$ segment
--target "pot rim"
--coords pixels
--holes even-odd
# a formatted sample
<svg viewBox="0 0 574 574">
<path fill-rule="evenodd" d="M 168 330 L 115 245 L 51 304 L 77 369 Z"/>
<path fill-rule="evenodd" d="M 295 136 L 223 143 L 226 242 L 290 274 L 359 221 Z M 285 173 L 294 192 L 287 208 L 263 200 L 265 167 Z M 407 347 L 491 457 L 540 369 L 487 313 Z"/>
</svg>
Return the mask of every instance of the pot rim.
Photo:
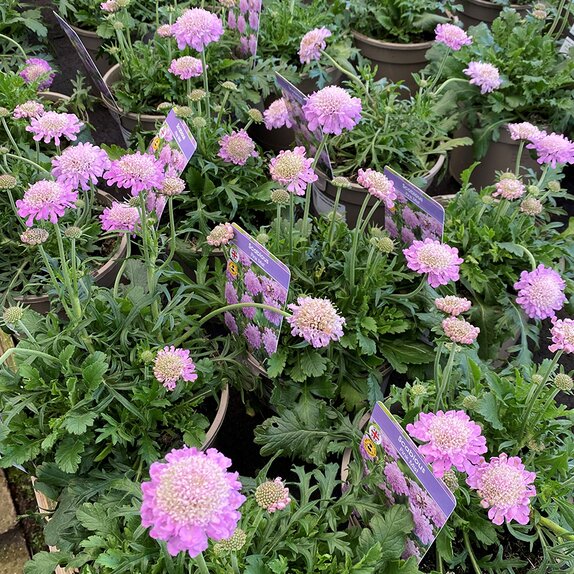
<svg viewBox="0 0 574 574">
<path fill-rule="evenodd" d="M 354 38 L 371 45 L 400 51 L 408 51 L 424 49 L 428 49 L 433 45 L 434 41 L 431 40 L 422 42 L 410 43 L 395 43 L 376 39 L 365 35 L 357 31 L 352 29 L 351 33 Z"/>
<path fill-rule="evenodd" d="M 487 8 L 500 8 L 500 12 L 504 7 L 504 6 L 495 3 L 488 0 L 462 0 L 462 3 L 475 4 Z M 512 8 L 518 11 L 522 10 L 525 11 L 528 9 L 528 6 L 519 4 L 510 4 L 508 7 Z"/>
<path fill-rule="evenodd" d="M 79 35 L 83 35 L 90 38 L 104 40 L 98 35 L 97 31 L 93 31 L 88 29 L 83 28 L 70 24 L 71 28 Z"/>
<path fill-rule="evenodd" d="M 207 449 L 212 445 L 223 424 L 226 415 L 229 402 L 229 385 L 227 382 L 221 393 L 218 408 L 215 416 L 207 432 L 204 440 L 201 446 L 201 450 L 203 451 Z"/>
<path fill-rule="evenodd" d="M 38 93 L 38 96 L 40 96 L 40 98 L 44 97 L 50 100 L 50 101 L 54 101 L 59 99 L 64 101 L 67 102 L 71 99 L 68 95 L 58 92 L 48 90 L 46 91 L 42 91 Z"/>
</svg>

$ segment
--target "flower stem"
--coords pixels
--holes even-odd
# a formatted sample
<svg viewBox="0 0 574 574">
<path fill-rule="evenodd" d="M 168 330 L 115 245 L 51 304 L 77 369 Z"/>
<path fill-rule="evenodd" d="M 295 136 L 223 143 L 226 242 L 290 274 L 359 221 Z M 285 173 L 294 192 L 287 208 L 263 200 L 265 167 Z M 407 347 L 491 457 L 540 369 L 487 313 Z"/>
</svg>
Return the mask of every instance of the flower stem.
<svg viewBox="0 0 574 574">
<path fill-rule="evenodd" d="M 426 275 L 423 275 L 422 279 L 420 283 L 416 289 L 411 292 L 403 294 L 399 293 L 400 294 L 393 294 L 387 295 L 387 298 L 396 299 L 411 298 L 415 296 L 422 290 L 425 285 L 427 281 Z"/>
<path fill-rule="evenodd" d="M 521 140 L 519 144 L 515 166 L 515 176 L 518 177 L 519 175 L 520 170 L 521 158 L 523 153 L 524 145 L 525 144 L 524 140 Z"/>
<path fill-rule="evenodd" d="M 360 86 L 367 92 L 365 84 L 361 80 L 360 78 L 348 70 L 344 68 L 331 56 L 325 51 L 321 49 L 321 54 L 327 58 L 333 65 L 337 69 L 350 78 Z"/>
<path fill-rule="evenodd" d="M 40 357 L 49 360 L 51 360 L 56 363 L 59 363 L 58 359 L 49 354 L 31 349 L 27 349 L 18 347 L 11 347 L 10 349 L 6 350 L 2 356 L 0 356 L 0 365 L 7 361 L 13 354 L 20 354 L 27 355 L 35 357 Z"/>
<path fill-rule="evenodd" d="M 252 302 L 247 302 L 243 303 L 239 303 L 227 305 L 211 312 L 198 321 L 198 326 L 202 326 L 204 324 L 209 320 L 219 314 L 229 311 L 237 309 L 241 309 L 247 307 L 252 307 L 260 309 L 272 311 L 282 315 L 285 317 L 291 317 L 290 313 L 287 312 L 282 309 L 273 306 L 260 303 Z"/>
<path fill-rule="evenodd" d="M 574 541 L 574 534 L 560 526 L 550 519 L 541 515 L 539 517 L 539 524 L 551 531 L 555 534 L 568 540 Z"/>
<path fill-rule="evenodd" d="M 19 159 L 23 159 L 20 153 L 20 150 L 12 135 L 11 131 L 4 117 L 2 117 L 1 120 L 2 125 L 15 151 L 18 155 L 19 156 L 13 156 L 18 158 Z M 7 155 L 12 155 L 10 154 L 4 154 Z"/>
<path fill-rule="evenodd" d="M 117 274 L 114 282 L 113 291 L 113 297 L 117 298 L 118 295 L 119 285 L 128 260 L 129 260 L 131 253 L 131 238 L 129 234 L 127 236 L 127 241 L 126 252 L 125 257 L 121 264 L 120 268 Z"/>
<path fill-rule="evenodd" d="M 371 197 L 367 192 L 361 206 L 353 233 L 353 239 L 350 260 L 350 275 L 349 284 L 350 293 L 352 294 L 354 289 L 356 270 L 355 271 L 356 263 L 356 255 L 361 224 L 365 210 Z"/>
<path fill-rule="evenodd" d="M 275 250 L 276 255 L 279 251 L 280 244 L 281 226 L 281 214 L 282 208 L 280 204 L 278 204 L 276 209 L 275 232 L 275 243 L 274 241 Z"/>
<path fill-rule="evenodd" d="M 293 251 L 293 238 L 294 216 L 294 196 L 291 192 L 290 197 L 290 209 L 289 232 L 289 254 L 291 258 Z"/>
<path fill-rule="evenodd" d="M 370 221 L 374 214 L 380 206 L 382 200 L 378 200 L 371 208 L 361 227 L 361 233 L 364 233 Z"/>
<path fill-rule="evenodd" d="M 209 125 L 210 119 L 211 110 L 210 106 L 209 89 L 208 79 L 207 72 L 207 67 L 205 53 L 205 49 L 201 51 L 202 71 L 203 82 L 205 94 L 206 121 L 207 121 Z"/>
<path fill-rule="evenodd" d="M 202 553 L 199 553 L 195 558 L 196 564 L 197 562 L 198 569 L 201 574 L 209 574 L 209 570 L 206 563 Z"/>
<path fill-rule="evenodd" d="M 170 227 L 169 253 L 164 263 L 161 265 L 160 270 L 165 267 L 170 263 L 174 256 L 176 248 L 176 228 L 174 215 L 173 202 L 173 197 L 168 197 L 168 207 Z"/>
<path fill-rule="evenodd" d="M 542 186 L 544 182 L 548 172 L 550 168 L 550 164 L 546 164 L 544 168 L 540 178 L 537 184 L 538 189 L 542 189 Z"/>
<path fill-rule="evenodd" d="M 476 574 L 483 574 L 479 566 L 475 556 L 471 547 L 467 531 L 463 529 L 463 535 L 465 546 L 469 556 L 471 563 Z"/>
<path fill-rule="evenodd" d="M 305 201 L 303 220 L 303 231 L 305 235 L 307 232 L 307 220 L 309 215 L 310 207 L 312 183 L 309 183 L 307 186 Z M 313 161 L 312 168 L 314 171 L 318 164 L 320 157 L 326 146 L 327 137 L 324 135 L 318 147 L 315 157 Z"/>
<path fill-rule="evenodd" d="M 54 227 L 56 232 L 56 236 L 60 259 L 60 264 L 65 286 L 72 305 L 73 316 L 74 322 L 79 322 L 82 317 L 82 310 L 77 291 L 74 288 L 74 282 L 70 274 L 70 270 L 68 267 L 68 263 L 66 259 L 66 254 L 64 248 L 62 234 L 59 225 L 55 223 Z"/>
<path fill-rule="evenodd" d="M 31 165 L 39 169 L 45 173 L 50 175 L 50 171 L 46 169 L 37 163 L 27 158 L 17 155 L 9 153 L 7 153 L 3 155 L 10 157 L 19 161 L 22 161 Z"/>
<path fill-rule="evenodd" d="M 437 410 L 441 408 L 443 400 L 443 395 L 445 395 L 447 390 L 448 390 L 448 386 L 457 350 L 456 344 L 453 342 L 451 347 L 447 364 L 440 378 L 440 382 L 437 393 L 436 402 L 436 408 Z"/>
<path fill-rule="evenodd" d="M 330 248 L 331 247 L 332 237 L 334 229 L 334 225 L 337 215 L 337 211 L 340 199 L 341 191 L 342 193 L 342 187 L 338 186 L 336 188 L 336 195 L 333 207 L 332 215 L 330 223 L 327 242 Z"/>
<path fill-rule="evenodd" d="M 25 51 L 20 44 L 11 38 L 2 34 L 0 34 L 0 38 L 7 40 L 11 43 L 17 47 L 17 48 L 22 54 L 25 59 L 28 57 Z"/>
</svg>

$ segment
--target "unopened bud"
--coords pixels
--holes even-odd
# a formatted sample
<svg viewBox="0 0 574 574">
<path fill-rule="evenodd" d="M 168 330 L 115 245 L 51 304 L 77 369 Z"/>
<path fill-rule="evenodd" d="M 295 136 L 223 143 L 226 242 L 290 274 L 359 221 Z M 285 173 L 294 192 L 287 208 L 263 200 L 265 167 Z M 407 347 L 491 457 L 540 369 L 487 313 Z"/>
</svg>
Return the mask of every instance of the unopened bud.
<svg viewBox="0 0 574 574">
<path fill-rule="evenodd" d="M 572 379 L 569 375 L 562 373 L 558 373 L 554 379 L 554 385 L 560 390 L 566 392 L 572 390 L 574 384 Z"/>
<path fill-rule="evenodd" d="M 19 306 L 14 306 L 4 309 L 2 317 L 4 322 L 9 325 L 13 325 L 19 322 L 23 317 L 24 312 L 24 308 Z"/>
<path fill-rule="evenodd" d="M 232 91 L 238 91 L 237 85 L 233 82 L 229 81 L 226 81 L 222 83 L 222 87 L 227 90 Z"/>
<path fill-rule="evenodd" d="M 194 117 L 191 121 L 191 124 L 194 129 L 198 131 L 205 128 L 207 124 L 206 119 L 200 116 L 196 116 L 198 117 Z"/>
<path fill-rule="evenodd" d="M 465 396 L 462 402 L 462 405 L 464 409 L 469 410 L 473 410 L 477 407 L 479 403 L 479 398 L 474 395 L 470 394 Z"/>
<path fill-rule="evenodd" d="M 74 239 L 79 239 L 82 235 L 82 229 L 76 226 L 70 226 L 65 230 L 64 234 L 67 238 Z"/>
<path fill-rule="evenodd" d="M 249 117 L 254 123 L 259 124 L 263 122 L 263 115 L 260 110 L 259 110 L 255 108 L 252 108 L 247 111 Z"/>
<path fill-rule="evenodd" d="M 188 95 L 188 97 L 191 101 L 196 102 L 200 101 L 206 96 L 206 92 L 202 89 L 193 89 Z"/>
<path fill-rule="evenodd" d="M 290 202 L 290 193 L 286 190 L 282 188 L 272 190 L 271 195 L 271 201 L 276 204 L 282 205 Z"/>
</svg>

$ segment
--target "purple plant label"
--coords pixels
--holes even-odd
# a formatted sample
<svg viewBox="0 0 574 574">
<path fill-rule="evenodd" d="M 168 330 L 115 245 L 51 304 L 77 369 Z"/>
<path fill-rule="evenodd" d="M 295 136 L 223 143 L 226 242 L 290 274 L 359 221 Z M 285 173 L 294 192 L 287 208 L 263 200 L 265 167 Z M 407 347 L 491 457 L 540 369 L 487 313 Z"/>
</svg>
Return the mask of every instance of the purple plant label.
<svg viewBox="0 0 574 574">
<path fill-rule="evenodd" d="M 228 304 L 239 303 L 262 303 L 278 309 L 284 309 L 287 299 L 291 276 L 289 268 L 275 257 L 270 252 L 236 224 L 232 224 L 234 231 L 234 238 L 223 248 L 227 259 L 225 297 Z M 261 309 L 254 307 L 244 307 L 233 312 L 226 313 L 224 319 L 227 326 L 233 333 L 245 339 L 252 355 L 258 363 L 263 364 L 276 351 L 284 315 L 268 309 Z"/>
<path fill-rule="evenodd" d="M 166 174 L 172 176 L 180 176 L 183 172 L 197 148 L 197 143 L 188 126 L 183 119 L 177 117 L 175 112 L 171 110 L 148 148 L 148 153 L 155 155 L 166 167 Z M 166 201 L 165 197 L 150 193 L 148 197 L 148 208 L 155 210 L 159 222 L 165 207 Z"/>
<path fill-rule="evenodd" d="M 238 4 L 229 9 L 227 16 L 227 28 L 237 32 L 239 40 L 237 47 L 237 52 L 240 57 L 245 58 L 251 57 L 254 65 L 257 51 L 258 39 L 262 6 L 262 0 L 240 0 Z"/>
<path fill-rule="evenodd" d="M 401 239 L 406 245 L 410 245 L 414 240 L 423 240 L 427 238 L 442 240 L 444 230 L 445 214 L 444 207 L 416 186 L 390 168 L 385 167 L 383 174 L 393 182 L 397 196 L 394 208 L 385 211 L 385 227 L 391 237 Z"/>
<path fill-rule="evenodd" d="M 296 144 L 307 149 L 310 156 L 315 155 L 324 137 L 325 137 L 320 129 L 310 131 L 303 111 L 303 107 L 307 101 L 308 97 L 299 90 L 299 89 L 277 72 L 275 72 L 276 80 L 281 90 L 293 128 Z M 321 154 L 317 166 L 327 177 L 332 178 L 332 167 L 328 151 L 324 149 Z"/>
<path fill-rule="evenodd" d="M 383 482 L 378 486 L 390 505 L 403 504 L 412 514 L 415 527 L 408 538 L 404 556 L 415 556 L 419 562 L 435 540 L 444 525 L 456 507 L 456 500 L 446 485 L 434 475 L 430 466 L 426 464 L 417 447 L 406 432 L 382 403 L 377 402 L 361 442 L 361 451 L 365 460 L 375 460 L 381 465 Z"/>
</svg>

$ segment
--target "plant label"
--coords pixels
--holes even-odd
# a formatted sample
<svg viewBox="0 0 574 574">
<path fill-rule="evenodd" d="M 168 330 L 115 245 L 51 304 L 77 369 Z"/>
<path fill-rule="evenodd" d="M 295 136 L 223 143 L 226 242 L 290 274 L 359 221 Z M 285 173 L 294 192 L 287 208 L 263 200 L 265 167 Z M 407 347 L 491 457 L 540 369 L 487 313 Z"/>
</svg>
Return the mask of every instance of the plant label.
<svg viewBox="0 0 574 574">
<path fill-rule="evenodd" d="M 404 505 L 413 517 L 414 528 L 407 538 L 403 558 L 414 556 L 420 562 L 453 512 L 456 506 L 456 500 L 446 485 L 434 475 L 430 466 L 426 464 L 417 447 L 406 432 L 382 403 L 377 402 L 361 442 L 361 452 L 365 461 L 376 461 L 378 467 L 373 472 L 381 471 L 381 481 L 379 485 L 390 506 L 399 504 Z"/>
<path fill-rule="evenodd" d="M 258 42 L 262 4 L 262 0 L 241 0 L 230 9 L 227 14 L 227 28 L 237 31 L 239 38 L 239 43 L 237 47 L 237 53 L 241 58 L 251 57 L 254 65 Z"/>
<path fill-rule="evenodd" d="M 565 37 L 559 50 L 559 53 L 563 54 L 567 56 L 569 53 L 571 48 L 574 47 L 574 24 L 568 31 Z"/>
<path fill-rule="evenodd" d="M 385 210 L 385 228 L 393 238 L 401 239 L 406 245 L 410 245 L 413 241 L 429 238 L 441 241 L 443 236 L 445 219 L 445 211 L 443 206 L 419 188 L 390 168 L 385 167 L 383 174 L 393 182 L 397 196 L 394 208 Z"/>
<path fill-rule="evenodd" d="M 232 224 L 235 237 L 223 248 L 227 260 L 225 294 L 227 304 L 256 302 L 278 309 L 284 309 L 287 299 L 291 275 L 289 268 L 274 256 L 270 252 L 236 224 Z M 282 314 L 275 312 L 271 309 L 262 309 L 254 307 L 245 307 L 225 314 L 224 320 L 231 332 L 245 339 L 252 355 L 259 364 L 263 364 L 277 349 L 283 318 Z"/>
<path fill-rule="evenodd" d="M 282 92 L 293 128 L 295 135 L 295 141 L 297 145 L 305 147 L 308 150 L 310 157 L 315 155 L 324 136 L 320 129 L 313 131 L 309 130 L 303 111 L 303 107 L 307 100 L 307 96 L 280 74 L 275 72 L 276 80 Z M 332 178 L 332 168 L 328 152 L 325 148 L 321 154 L 317 166 L 328 178 Z"/>
</svg>

